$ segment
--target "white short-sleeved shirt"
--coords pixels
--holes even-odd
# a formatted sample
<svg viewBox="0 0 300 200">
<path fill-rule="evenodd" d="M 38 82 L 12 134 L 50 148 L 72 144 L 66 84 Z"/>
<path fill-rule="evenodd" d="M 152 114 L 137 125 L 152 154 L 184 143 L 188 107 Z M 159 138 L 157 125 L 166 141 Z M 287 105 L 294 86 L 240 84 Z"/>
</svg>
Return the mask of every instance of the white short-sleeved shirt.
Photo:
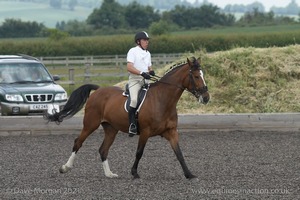
<svg viewBox="0 0 300 200">
<path fill-rule="evenodd" d="M 127 62 L 129 62 L 133 63 L 133 66 L 140 71 L 144 72 L 148 72 L 148 67 L 152 66 L 151 57 L 151 55 L 149 51 L 147 50 L 143 50 L 141 47 L 137 46 L 130 49 L 127 54 Z"/>
</svg>

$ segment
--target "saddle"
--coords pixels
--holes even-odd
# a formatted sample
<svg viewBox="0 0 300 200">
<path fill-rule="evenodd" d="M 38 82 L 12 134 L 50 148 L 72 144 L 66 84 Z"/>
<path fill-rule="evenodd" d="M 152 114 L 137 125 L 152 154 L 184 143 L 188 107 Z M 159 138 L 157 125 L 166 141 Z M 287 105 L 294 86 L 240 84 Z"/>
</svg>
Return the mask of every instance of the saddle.
<svg viewBox="0 0 300 200">
<path fill-rule="evenodd" d="M 148 84 L 144 84 L 138 94 L 137 109 L 136 113 L 138 113 L 146 97 L 146 95 L 150 85 Z M 123 96 L 128 97 L 126 101 L 125 100 L 124 108 L 126 112 L 128 112 L 130 104 L 130 96 L 128 84 L 126 84 L 125 89 L 124 93 L 123 91 Z"/>
</svg>

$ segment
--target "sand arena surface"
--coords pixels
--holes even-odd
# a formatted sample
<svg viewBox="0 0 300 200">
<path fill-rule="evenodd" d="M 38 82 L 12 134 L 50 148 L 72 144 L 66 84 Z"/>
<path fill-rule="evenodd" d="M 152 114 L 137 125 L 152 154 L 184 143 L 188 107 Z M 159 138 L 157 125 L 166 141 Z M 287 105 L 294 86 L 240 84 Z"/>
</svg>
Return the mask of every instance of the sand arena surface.
<svg viewBox="0 0 300 200">
<path fill-rule="evenodd" d="M 169 144 L 164 138 L 158 137 L 150 138 L 147 144 L 138 169 L 140 179 L 133 180 L 130 171 L 134 160 L 138 137 L 129 138 L 127 134 L 119 133 L 112 147 L 108 158 L 112 172 L 119 174 L 118 178 L 110 179 L 105 177 L 100 160 L 98 150 L 103 138 L 103 131 L 98 131 L 87 139 L 78 153 L 72 170 L 65 174 L 60 174 L 58 170 L 62 164 L 66 163 L 71 153 L 73 142 L 77 135 L 72 134 L 66 135 L 46 135 L 38 136 L 28 135 L 0 137 L 1 154 L 0 161 L 1 177 L 0 194 L 0 199 L 151 199 L 296 199 L 300 198 L 299 184 L 300 164 L 300 136 L 298 132 L 250 132 L 246 131 L 212 132 L 188 132 L 180 133 L 180 144 L 188 166 L 192 173 L 198 176 L 198 179 L 188 180 L 184 177 L 183 172 Z"/>
</svg>

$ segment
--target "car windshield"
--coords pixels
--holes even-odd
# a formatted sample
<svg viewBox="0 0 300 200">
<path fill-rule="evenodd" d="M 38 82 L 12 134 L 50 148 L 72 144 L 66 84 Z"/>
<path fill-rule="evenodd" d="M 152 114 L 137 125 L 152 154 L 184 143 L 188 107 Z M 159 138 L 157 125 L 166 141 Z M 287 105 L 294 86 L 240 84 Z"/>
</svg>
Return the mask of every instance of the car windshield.
<svg viewBox="0 0 300 200">
<path fill-rule="evenodd" d="M 47 82 L 52 81 L 52 78 L 42 64 L 38 63 L 0 63 L 0 83 L 18 83 L 39 82 Z"/>
</svg>

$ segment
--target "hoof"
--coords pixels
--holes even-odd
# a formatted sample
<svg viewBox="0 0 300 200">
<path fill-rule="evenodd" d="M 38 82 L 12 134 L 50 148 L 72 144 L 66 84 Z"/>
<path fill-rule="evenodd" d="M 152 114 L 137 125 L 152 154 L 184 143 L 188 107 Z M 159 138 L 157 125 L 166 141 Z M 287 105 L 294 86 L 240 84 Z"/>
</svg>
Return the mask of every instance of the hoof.
<svg viewBox="0 0 300 200">
<path fill-rule="evenodd" d="M 119 176 L 116 174 L 111 173 L 105 176 L 109 178 L 115 178 Z"/>
<path fill-rule="evenodd" d="M 60 173 L 65 173 L 71 170 L 73 168 L 63 165 L 59 170 Z"/>
<path fill-rule="evenodd" d="M 133 179 L 139 179 L 141 177 L 137 174 L 134 174 L 133 177 Z"/>
<path fill-rule="evenodd" d="M 187 180 L 188 179 L 193 179 L 198 177 L 192 174 L 188 174 L 190 175 L 186 175 Z"/>
<path fill-rule="evenodd" d="M 132 166 L 131 173 L 132 177 L 133 175 L 133 179 L 137 179 L 140 178 L 140 177 L 137 172 L 137 169 L 133 167 Z"/>
</svg>

